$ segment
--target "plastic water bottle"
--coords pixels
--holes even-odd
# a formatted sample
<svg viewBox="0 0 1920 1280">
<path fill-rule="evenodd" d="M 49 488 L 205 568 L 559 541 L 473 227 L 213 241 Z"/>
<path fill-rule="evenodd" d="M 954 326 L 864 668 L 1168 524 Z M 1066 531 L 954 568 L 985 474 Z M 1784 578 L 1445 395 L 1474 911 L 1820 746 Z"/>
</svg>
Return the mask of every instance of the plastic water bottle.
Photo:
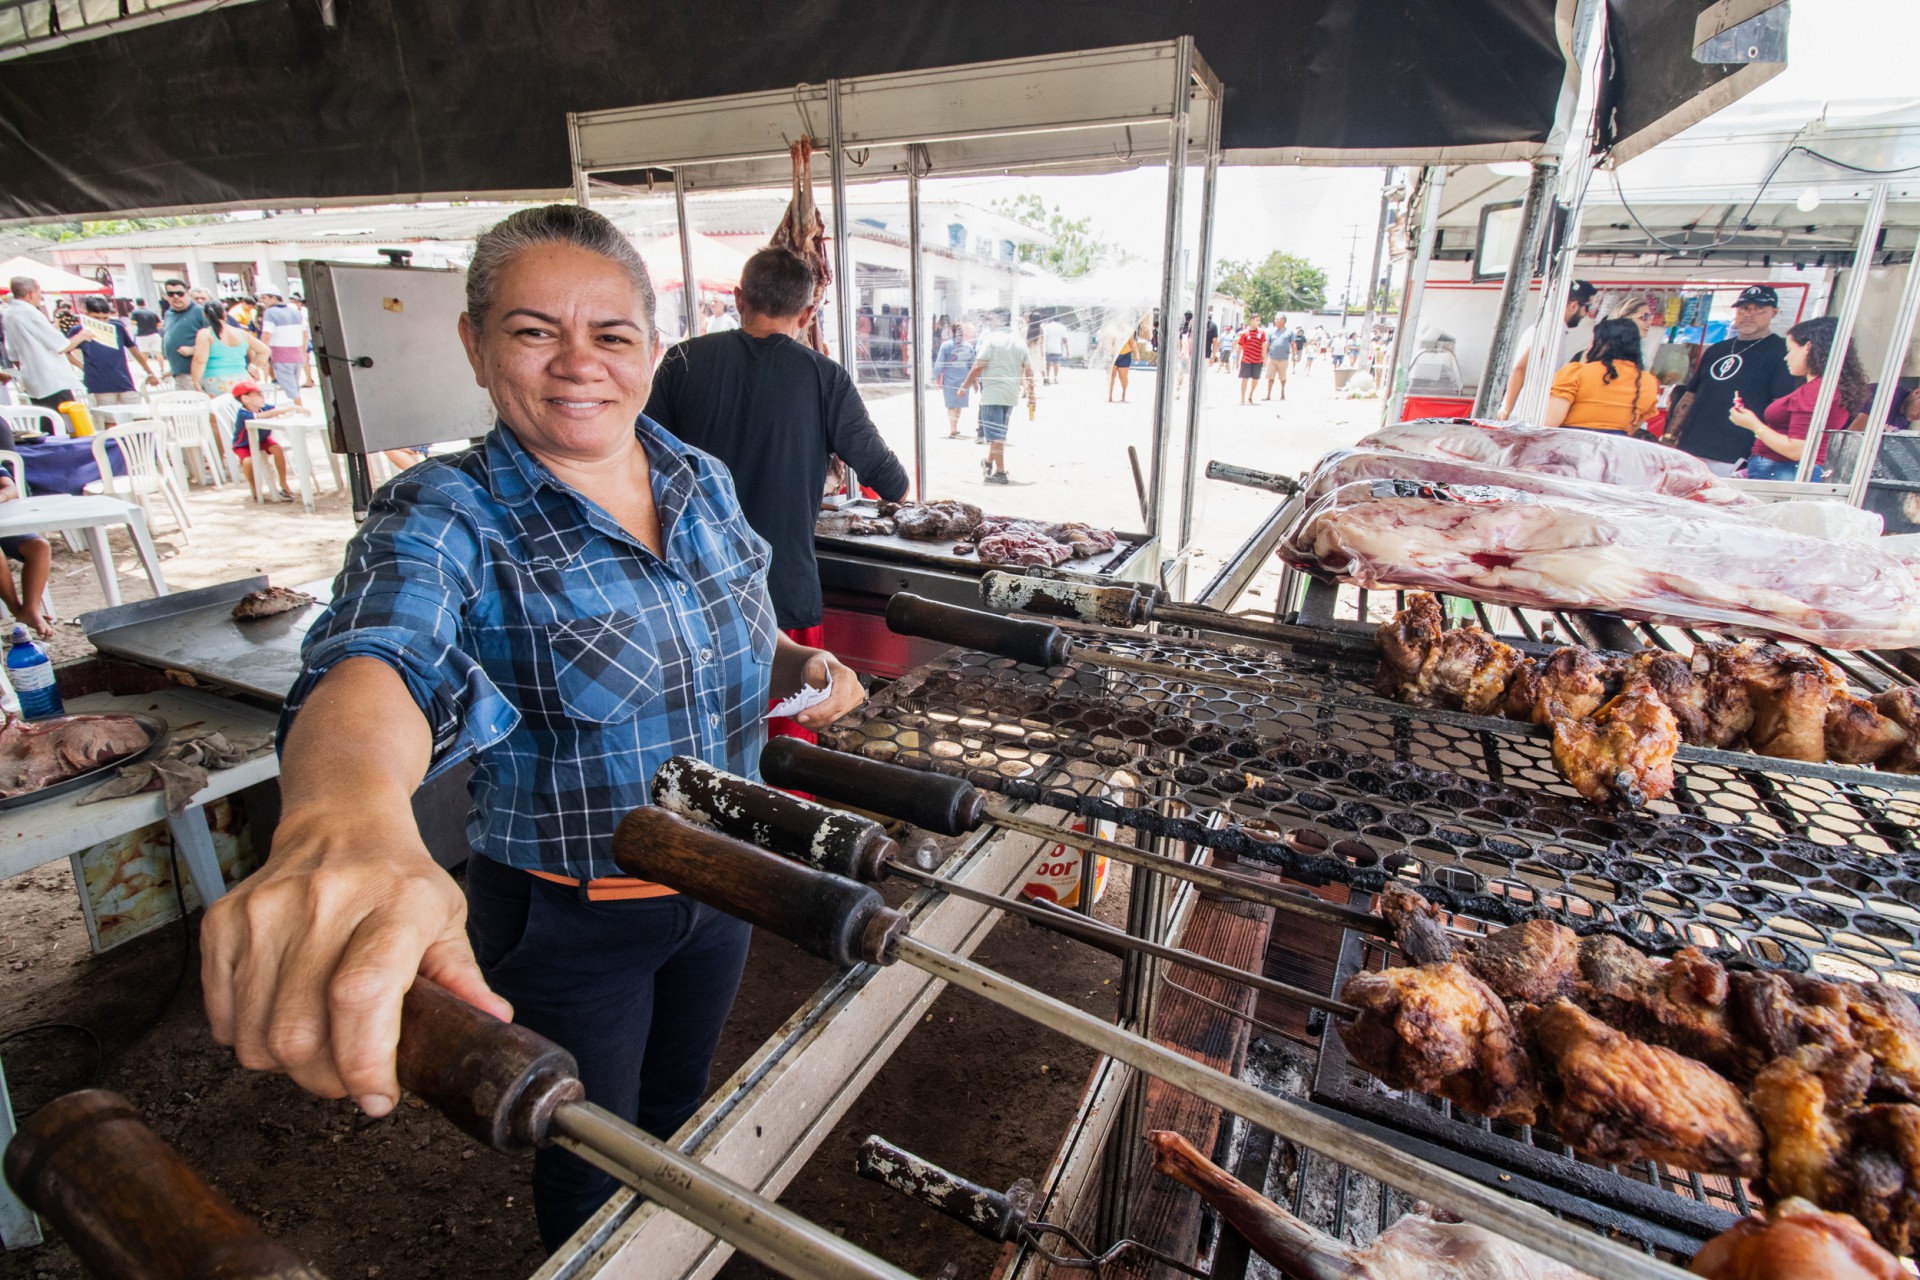
<svg viewBox="0 0 1920 1280">
<path fill-rule="evenodd" d="M 45 649 L 36 642 L 23 624 L 16 624 L 8 637 L 5 660 L 7 674 L 19 700 L 22 716 L 29 720 L 46 719 L 65 715 L 64 705 L 58 690 L 54 667 Z"/>
</svg>

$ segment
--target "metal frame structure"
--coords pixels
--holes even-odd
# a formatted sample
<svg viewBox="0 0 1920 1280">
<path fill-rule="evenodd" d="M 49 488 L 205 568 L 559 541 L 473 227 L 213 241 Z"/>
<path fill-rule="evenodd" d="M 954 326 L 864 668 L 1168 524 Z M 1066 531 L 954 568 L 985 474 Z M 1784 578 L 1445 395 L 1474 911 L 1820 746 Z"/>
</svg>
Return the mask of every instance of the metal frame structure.
<svg viewBox="0 0 1920 1280">
<path fill-rule="evenodd" d="M 1177 40 L 803 85 L 793 89 L 568 115 L 567 123 L 576 197 L 585 203 L 595 175 L 665 173 L 673 180 L 683 255 L 690 255 L 686 194 L 786 185 L 791 180 L 789 145 L 803 135 L 828 156 L 832 197 L 830 226 L 835 276 L 836 358 L 852 371 L 853 286 L 845 202 L 848 185 L 890 179 L 905 180 L 912 222 L 909 289 L 916 301 L 923 291 L 918 214 L 921 181 L 926 178 L 1021 173 L 1111 172 L 1165 159 L 1168 189 L 1160 302 L 1163 364 L 1172 360 L 1174 316 L 1191 283 L 1196 316 L 1204 310 L 1214 191 L 1220 155 L 1221 85 L 1187 36 Z M 1189 379 L 1183 436 L 1173 434 L 1178 396 L 1164 377 L 1154 403 L 1148 534 L 1189 536 L 1201 379 Z M 925 480 L 924 319 L 916 303 L 912 317 L 917 483 Z M 1182 251 L 1188 169 L 1196 165 L 1202 183 L 1198 257 L 1189 264 Z M 1189 441 L 1179 477 L 1165 474 L 1178 439 Z"/>
</svg>

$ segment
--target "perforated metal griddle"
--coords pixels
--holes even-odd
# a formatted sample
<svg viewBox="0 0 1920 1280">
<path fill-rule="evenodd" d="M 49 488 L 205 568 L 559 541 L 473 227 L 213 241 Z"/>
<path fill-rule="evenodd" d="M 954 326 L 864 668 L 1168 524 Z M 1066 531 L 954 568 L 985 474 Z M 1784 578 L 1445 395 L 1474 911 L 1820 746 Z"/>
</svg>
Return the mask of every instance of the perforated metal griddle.
<svg viewBox="0 0 1920 1280">
<path fill-rule="evenodd" d="M 1376 890 L 1390 877 L 1417 883 L 1444 906 L 1493 924 L 1546 914 L 1583 933 L 1617 931 L 1656 954 L 1693 944 L 1723 959 L 1920 987 L 1920 778 L 1683 748 L 1673 796 L 1638 810 L 1599 806 L 1577 796 L 1551 763 L 1550 738 L 1529 725 L 1405 707 L 1370 694 L 1370 670 L 1276 652 L 1073 627 L 1078 643 L 1193 669 L 1191 681 L 1086 666 L 1045 671 L 955 650 L 896 683 L 827 735 L 830 745 L 913 766 L 960 774 L 1015 799 L 1027 799 L 1259 858 L 1299 879 Z M 1270 694 L 1207 688 L 1207 671 L 1265 678 Z M 1115 790 L 1115 771 L 1128 772 L 1140 785 Z"/>
</svg>

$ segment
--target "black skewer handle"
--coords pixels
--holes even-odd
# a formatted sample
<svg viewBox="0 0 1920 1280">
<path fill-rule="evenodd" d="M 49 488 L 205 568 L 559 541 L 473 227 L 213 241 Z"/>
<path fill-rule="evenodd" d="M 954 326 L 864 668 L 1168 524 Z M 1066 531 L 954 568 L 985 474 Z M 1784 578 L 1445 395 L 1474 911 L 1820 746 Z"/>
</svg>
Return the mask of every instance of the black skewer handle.
<svg viewBox="0 0 1920 1280">
<path fill-rule="evenodd" d="M 798 860 L 821 871 L 862 881 L 878 881 L 900 849 L 873 820 L 812 802 L 734 775 L 692 757 L 674 756 L 657 770 L 650 787 L 654 804 L 745 841 Z"/>
<path fill-rule="evenodd" d="M 1058 627 L 1035 621 L 1016 619 L 930 600 L 904 591 L 891 596 L 886 613 L 887 626 L 896 634 L 926 638 L 989 653 L 1026 664 L 1044 667 L 1063 665 L 1069 658 L 1072 643 Z"/>
<path fill-rule="evenodd" d="M 988 610 L 1001 613 L 1018 612 L 1070 619 L 1096 625 L 1127 628 L 1142 624 L 1151 619 L 1155 600 L 1131 586 L 1116 586 L 1084 581 L 1066 582 L 994 570 L 982 576 L 981 600 Z"/>
<path fill-rule="evenodd" d="M 869 1136 L 856 1153 L 855 1171 L 863 1178 L 881 1183 L 956 1220 L 987 1239 L 1003 1243 L 1015 1240 L 1028 1222 L 1035 1191 L 1032 1181 L 1020 1178 L 1005 1193 L 994 1191 L 954 1174 L 876 1136 Z"/>
<path fill-rule="evenodd" d="M 877 761 L 851 753 L 829 750 L 788 737 L 772 739 L 763 750 L 760 764 L 763 778 L 772 786 L 801 791 L 894 817 L 936 834 L 951 836 L 974 831 L 986 820 L 988 800 L 982 792 L 964 779 Z"/>
<path fill-rule="evenodd" d="M 888 963 L 893 938 L 905 930 L 906 916 L 888 907 L 872 887 L 828 874 L 687 821 L 662 808 L 648 806 L 631 811 L 619 824 L 612 841 L 612 859 L 628 874 L 670 887 L 714 908 L 775 933 L 815 955 L 847 968 L 864 961 Z"/>
</svg>

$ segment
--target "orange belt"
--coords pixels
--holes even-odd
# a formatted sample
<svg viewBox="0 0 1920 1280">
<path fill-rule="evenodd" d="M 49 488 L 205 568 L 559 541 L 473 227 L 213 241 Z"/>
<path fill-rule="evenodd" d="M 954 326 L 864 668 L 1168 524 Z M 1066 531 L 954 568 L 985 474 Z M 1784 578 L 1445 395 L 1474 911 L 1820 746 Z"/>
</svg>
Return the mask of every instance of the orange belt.
<svg viewBox="0 0 1920 1280">
<path fill-rule="evenodd" d="M 679 892 L 667 886 L 630 877 L 616 876 L 592 879 L 587 885 L 587 899 L 594 902 L 645 899 L 674 895 Z M 550 882 L 577 888 L 581 885 L 578 879 L 538 870 L 529 870 L 529 874 Z"/>
</svg>

